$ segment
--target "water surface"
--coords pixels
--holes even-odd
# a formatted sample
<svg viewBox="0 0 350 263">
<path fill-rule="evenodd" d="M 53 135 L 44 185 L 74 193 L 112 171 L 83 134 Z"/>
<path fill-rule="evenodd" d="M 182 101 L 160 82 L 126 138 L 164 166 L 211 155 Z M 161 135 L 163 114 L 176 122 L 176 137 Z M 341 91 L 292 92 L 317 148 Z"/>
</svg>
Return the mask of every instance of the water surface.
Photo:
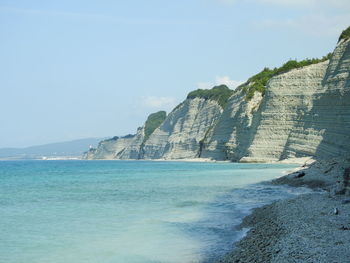
<svg viewBox="0 0 350 263">
<path fill-rule="evenodd" d="M 280 176 L 285 171 L 296 166 L 283 164 L 252 164 L 122 161 L 0 161 L 0 262 L 13 263 L 102 263 L 209 262 L 231 249 L 234 241 L 244 234 L 235 228 L 251 208 L 294 195 L 307 190 L 270 185 L 262 182 Z"/>
</svg>

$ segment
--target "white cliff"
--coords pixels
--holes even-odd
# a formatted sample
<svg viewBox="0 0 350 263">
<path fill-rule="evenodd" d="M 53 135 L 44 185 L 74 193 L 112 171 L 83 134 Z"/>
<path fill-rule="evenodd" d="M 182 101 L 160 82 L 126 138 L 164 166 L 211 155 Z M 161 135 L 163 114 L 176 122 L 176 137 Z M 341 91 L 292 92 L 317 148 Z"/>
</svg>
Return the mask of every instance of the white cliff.
<svg viewBox="0 0 350 263">
<path fill-rule="evenodd" d="M 143 159 L 175 159 L 194 158 L 199 157 L 200 147 L 201 142 L 210 128 L 215 124 L 216 120 L 220 117 L 222 110 L 221 106 L 215 100 L 200 98 L 196 98 L 192 99 L 187 99 L 170 113 L 161 126 L 157 129 L 154 132 L 145 143 L 143 149 Z"/>
<path fill-rule="evenodd" d="M 163 122 L 166 117 L 166 111 L 160 111 L 149 115 L 143 127 L 138 128 L 136 135 L 129 135 L 121 138 L 117 137 L 117 136 L 107 140 L 101 141 L 96 149 L 90 149 L 82 158 L 89 159 L 140 159 L 142 156 L 142 148 L 144 143 L 148 136 L 150 136 L 157 127 Z"/>
<path fill-rule="evenodd" d="M 145 136 L 145 134 L 144 127 L 142 127 L 138 129 L 137 133 L 133 138 L 125 147 L 123 150 L 123 151 L 116 153 L 114 159 L 140 159 L 141 149 Z"/>
<path fill-rule="evenodd" d="M 322 82 L 322 90 L 314 95 L 310 110 L 306 112 L 298 126 L 293 129 L 287 144 L 286 151 L 287 155 L 294 152 L 297 156 L 300 152 L 302 153 L 306 150 L 305 154 L 315 156 L 320 158 L 341 157 L 347 156 L 350 152 L 350 40 L 339 42 L 334 52 Z M 314 136 L 320 139 L 318 144 L 315 144 Z"/>
<path fill-rule="evenodd" d="M 311 156 L 321 158 L 349 155 L 350 142 L 350 40 L 339 42 L 330 61 L 326 61 L 297 69 L 272 77 L 268 83 L 264 97 L 259 96 L 259 92 L 255 93 L 253 99 L 249 101 L 245 100 L 244 93 L 240 89 L 230 99 L 221 117 L 205 141 L 201 157 L 216 159 L 228 159 L 233 161 L 250 162 L 263 162 L 280 160 L 288 158 Z"/>
<path fill-rule="evenodd" d="M 315 96 L 323 91 L 322 82 L 329 61 L 324 62 L 289 71 L 289 72 L 275 76 L 269 81 L 264 98 L 257 113 L 258 124 L 256 126 L 256 130 L 250 144 L 247 148 L 245 155 L 239 160 L 244 161 L 252 161 L 259 162 L 279 160 L 289 157 L 313 155 L 318 145 L 322 139 L 322 135 L 317 131 L 313 131 L 304 129 L 299 129 L 298 133 L 308 137 L 302 149 L 287 149 L 291 139 L 290 137 L 293 132 L 297 132 L 300 123 L 305 123 L 305 115 L 311 110 Z"/>
<path fill-rule="evenodd" d="M 114 159 L 124 151 L 127 146 L 129 146 L 135 137 L 135 135 L 129 135 L 124 137 L 118 138 L 120 137 L 115 137 L 100 142 L 96 149 L 91 149 L 85 154 L 83 158 L 86 159 Z"/>
<path fill-rule="evenodd" d="M 120 138 L 101 142 L 98 148 L 87 153 L 86 158 L 91 159 L 165 159 L 206 158 L 246 162 L 262 162 L 275 161 L 289 158 L 310 156 L 320 158 L 325 158 L 348 155 L 350 151 L 350 40 L 340 40 L 330 60 L 325 61 L 289 71 L 284 73 L 274 71 L 274 76 L 267 82 L 264 95 L 258 91 L 247 93 L 254 83 L 251 79 L 244 86 L 233 93 L 226 87 L 221 86 L 215 87 L 211 90 L 198 90 L 190 93 L 185 101 L 179 105 L 167 116 L 149 131 L 144 127 L 139 129 L 136 135 L 129 138 Z"/>
<path fill-rule="evenodd" d="M 256 121 L 254 119 L 255 115 L 259 108 L 262 98 L 263 98 L 260 92 L 256 92 L 251 100 L 247 101 L 245 98 L 246 94 L 241 90 L 239 90 L 230 98 L 220 118 L 217 123 L 206 137 L 203 146 L 201 154 L 201 158 L 209 158 L 217 160 L 229 160 L 238 161 L 241 157 L 245 155 L 245 149 L 250 145 L 251 141 L 250 141 L 255 132 Z"/>
</svg>

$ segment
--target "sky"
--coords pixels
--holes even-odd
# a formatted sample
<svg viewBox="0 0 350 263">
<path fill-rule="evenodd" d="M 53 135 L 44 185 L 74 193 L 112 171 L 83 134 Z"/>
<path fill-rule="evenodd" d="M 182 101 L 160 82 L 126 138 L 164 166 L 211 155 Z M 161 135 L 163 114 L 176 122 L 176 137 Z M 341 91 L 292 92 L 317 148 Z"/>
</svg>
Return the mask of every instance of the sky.
<svg viewBox="0 0 350 263">
<path fill-rule="evenodd" d="M 142 1 L 94 0 L 42 0 L 0 0 L 0 147 L 22 147 L 92 137 L 120 136 L 136 132 L 137 127 L 142 126 L 148 114 L 161 110 L 169 111 L 184 99 L 189 92 L 198 88 L 208 88 L 225 83 L 232 89 L 266 67 L 276 67 L 291 59 L 321 57 L 333 51 L 341 31 L 350 25 L 350 0 L 180 0 L 174 1 L 154 0 Z"/>
</svg>

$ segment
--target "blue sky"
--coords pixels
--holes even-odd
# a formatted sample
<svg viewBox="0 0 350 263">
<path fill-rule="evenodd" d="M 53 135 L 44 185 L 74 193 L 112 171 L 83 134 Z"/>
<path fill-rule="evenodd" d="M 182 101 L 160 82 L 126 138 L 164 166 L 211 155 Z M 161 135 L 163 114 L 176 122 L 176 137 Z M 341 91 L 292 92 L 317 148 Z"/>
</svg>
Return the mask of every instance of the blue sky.
<svg viewBox="0 0 350 263">
<path fill-rule="evenodd" d="M 148 114 L 163 109 L 169 111 L 186 97 L 187 93 L 197 88 L 208 88 L 217 84 L 228 84 L 233 88 L 266 66 L 271 67 L 279 66 L 291 58 L 301 59 L 322 56 L 333 50 L 340 32 L 350 25 L 350 0 L 209 0 L 165 1 L 155 0 L 141 1 L 83 0 L 38 1 L 0 0 L 0 86 L 1 90 L 0 105 L 0 147 L 20 147 L 82 138 L 121 135 L 135 132 L 137 127 L 142 125 Z"/>
</svg>

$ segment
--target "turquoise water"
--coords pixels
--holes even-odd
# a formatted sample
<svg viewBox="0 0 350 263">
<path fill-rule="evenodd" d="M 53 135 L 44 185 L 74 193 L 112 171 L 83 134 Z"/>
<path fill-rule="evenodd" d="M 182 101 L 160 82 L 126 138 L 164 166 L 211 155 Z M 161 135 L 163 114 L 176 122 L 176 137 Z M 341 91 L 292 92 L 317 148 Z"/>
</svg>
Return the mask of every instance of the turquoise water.
<svg viewBox="0 0 350 263">
<path fill-rule="evenodd" d="M 251 208 L 300 193 L 303 189 L 273 186 L 259 182 L 281 176 L 283 172 L 295 166 L 284 165 L 214 163 L 104 161 L 0 161 L 0 263 L 95 263 L 206 262 L 210 262 L 230 249 L 233 243 L 245 233 L 235 228 Z"/>
</svg>

